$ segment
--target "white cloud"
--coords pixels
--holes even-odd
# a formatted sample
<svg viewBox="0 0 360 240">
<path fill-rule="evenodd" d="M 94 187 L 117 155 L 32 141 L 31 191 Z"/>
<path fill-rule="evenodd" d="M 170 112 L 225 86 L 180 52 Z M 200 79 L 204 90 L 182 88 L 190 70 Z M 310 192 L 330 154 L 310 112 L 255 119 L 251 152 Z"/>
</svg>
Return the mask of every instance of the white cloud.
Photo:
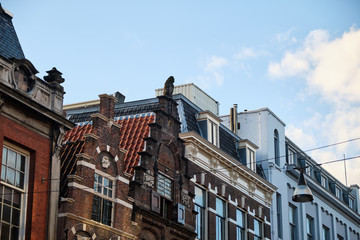
<svg viewBox="0 0 360 240">
<path fill-rule="evenodd" d="M 294 29 L 292 28 L 288 30 L 288 31 L 280 33 L 275 34 L 274 39 L 278 42 L 283 44 L 285 42 L 293 43 L 297 42 L 296 38 L 291 36 L 292 33 Z"/>
<path fill-rule="evenodd" d="M 305 39 L 301 47 L 293 52 L 287 51 L 279 62 L 270 62 L 268 68 L 268 74 L 274 78 L 299 76 L 303 77 L 307 84 L 306 89 L 308 95 L 317 95 L 333 107 L 324 114 L 315 113 L 311 118 L 306 120 L 300 126 L 296 126 L 289 125 L 287 131 L 288 136 L 297 144 L 303 148 L 308 148 L 310 143 L 315 147 L 320 145 L 314 143 L 323 142 L 330 144 L 360 137 L 360 41 L 360 29 L 351 28 L 349 31 L 344 33 L 341 37 L 331 40 L 327 31 L 323 30 L 317 30 L 311 31 Z M 348 157 L 352 157 L 360 154 L 360 140 L 338 145 L 309 153 L 314 159 L 320 162 L 325 162 L 343 158 L 344 153 Z M 347 161 L 348 172 L 348 184 L 360 184 L 360 158 Z M 344 164 L 334 164 L 325 164 L 324 167 L 336 177 L 345 183 L 344 170 Z"/>
<path fill-rule="evenodd" d="M 188 81 L 197 83 L 201 88 L 206 89 L 207 89 L 214 86 L 219 86 L 223 85 L 224 80 L 224 76 L 222 71 L 224 67 L 228 65 L 229 60 L 223 57 L 213 56 L 206 60 L 206 63 L 203 69 L 203 74 L 193 78 L 189 78 Z"/>
<path fill-rule="evenodd" d="M 255 57 L 260 53 L 256 53 L 254 49 L 253 48 L 249 48 L 243 47 L 241 50 L 241 51 L 236 54 L 235 54 L 234 58 L 236 59 L 240 59 L 251 58 Z"/>
</svg>

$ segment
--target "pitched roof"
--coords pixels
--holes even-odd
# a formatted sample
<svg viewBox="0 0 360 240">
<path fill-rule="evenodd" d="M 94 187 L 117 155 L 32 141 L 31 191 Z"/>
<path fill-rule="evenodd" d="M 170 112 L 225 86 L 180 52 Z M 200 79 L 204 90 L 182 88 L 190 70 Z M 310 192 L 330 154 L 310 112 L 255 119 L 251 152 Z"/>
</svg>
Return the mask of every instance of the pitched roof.
<svg viewBox="0 0 360 240">
<path fill-rule="evenodd" d="M 138 165 L 140 158 L 139 152 L 143 151 L 144 147 L 144 138 L 149 136 L 150 130 L 148 124 L 153 123 L 155 118 L 154 114 L 147 114 L 126 116 L 120 117 L 116 117 L 115 120 L 117 124 L 121 125 L 119 148 L 126 150 L 124 161 L 124 172 L 131 174 L 135 173 L 133 167 Z M 92 132 L 92 123 L 91 121 L 86 124 L 78 126 L 66 132 L 64 139 L 64 144 L 61 153 L 61 196 L 66 196 L 67 175 L 76 174 L 76 155 L 84 151 L 85 138 L 85 134 Z"/>
<path fill-rule="evenodd" d="M 23 59 L 25 58 L 24 54 L 21 47 L 19 40 L 15 31 L 15 29 L 12 23 L 12 18 L 11 14 L 1 7 L 1 3 L 0 5 L 0 55 L 8 59 L 12 58 Z"/>
</svg>

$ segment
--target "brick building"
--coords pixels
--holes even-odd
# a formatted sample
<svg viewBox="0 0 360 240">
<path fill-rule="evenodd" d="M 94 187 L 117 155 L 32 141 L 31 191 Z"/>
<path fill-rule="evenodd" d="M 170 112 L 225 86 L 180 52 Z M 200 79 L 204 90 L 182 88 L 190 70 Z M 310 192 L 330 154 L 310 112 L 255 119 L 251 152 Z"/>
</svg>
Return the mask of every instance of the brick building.
<svg viewBox="0 0 360 240">
<path fill-rule="evenodd" d="M 184 158 L 184 149 L 183 142 L 178 136 L 180 125 L 177 115 L 176 102 L 171 98 L 166 96 L 158 97 L 156 103 L 152 104 L 152 111 L 139 114 L 126 113 L 125 108 L 122 115 L 117 109 L 114 119 L 114 109 L 116 98 L 105 94 L 100 96 L 99 111 L 85 114 L 86 123 L 79 123 L 77 127 L 67 133 L 61 156 L 62 163 L 61 168 L 62 175 L 61 198 L 59 213 L 59 231 L 59 239 L 189 239 L 195 239 L 194 224 L 195 214 L 192 207 L 192 202 L 194 187 L 188 175 L 188 160 Z M 76 116 L 81 118 L 83 113 Z"/>
<path fill-rule="evenodd" d="M 67 133 L 62 154 L 62 199 L 59 214 L 62 224 L 59 228 L 66 231 L 59 234 L 73 240 L 78 235 L 88 239 L 158 239 L 270 239 L 270 211 L 271 197 L 276 188 L 255 172 L 256 164 L 245 166 L 247 156 L 245 152 L 256 151 L 257 146 L 247 140 L 241 139 L 221 124 L 219 118 L 210 111 L 203 110 L 181 94 L 174 95 L 170 98 L 165 96 L 125 103 L 123 95 L 116 93 L 117 103 L 107 104 L 115 109 L 105 110 L 104 98 L 115 99 L 111 96 L 101 94 L 101 100 L 66 106 L 67 118 L 76 123 L 77 127 Z M 111 122 L 118 124 L 120 136 L 111 136 L 112 142 L 116 145 L 111 145 L 97 133 L 93 134 L 94 128 L 98 128 L 99 111 L 110 115 L 105 115 L 102 129 L 108 128 Z M 99 190 L 99 176 L 110 183 L 111 195 L 104 196 L 105 187 Z M 104 168 L 102 158 L 106 153 L 111 164 L 115 164 L 120 171 L 112 174 L 110 167 Z M 98 198 L 106 199 L 108 214 L 97 210 L 99 205 L 104 206 L 104 201 Z M 92 143 L 96 139 L 96 144 Z"/>
<path fill-rule="evenodd" d="M 61 84 L 64 80 L 56 69 L 48 71 L 49 75 L 45 77 L 45 81 L 36 77 L 37 71 L 30 61 L 25 58 L 14 28 L 12 22 L 12 15 L 0 6 L 0 64 L 0 166 L 1 170 L 0 191 L 0 239 L 53 239 L 56 229 L 58 193 L 57 194 L 60 172 L 60 161 L 58 155 L 58 149 L 65 131 L 72 128 L 73 124 L 62 116 L 63 89 Z"/>
</svg>

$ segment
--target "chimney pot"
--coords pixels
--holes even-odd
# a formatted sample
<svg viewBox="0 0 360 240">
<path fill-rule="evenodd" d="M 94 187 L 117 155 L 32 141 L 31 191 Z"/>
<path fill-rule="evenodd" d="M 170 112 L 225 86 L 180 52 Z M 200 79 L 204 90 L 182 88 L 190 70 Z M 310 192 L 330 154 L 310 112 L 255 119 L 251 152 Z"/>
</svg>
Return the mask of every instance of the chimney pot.
<svg viewBox="0 0 360 240">
<path fill-rule="evenodd" d="M 106 117 L 110 119 L 113 119 L 114 117 L 114 109 L 115 103 L 117 99 L 117 98 L 111 95 L 103 94 L 98 96 L 101 98 L 100 99 L 100 113 Z"/>
</svg>

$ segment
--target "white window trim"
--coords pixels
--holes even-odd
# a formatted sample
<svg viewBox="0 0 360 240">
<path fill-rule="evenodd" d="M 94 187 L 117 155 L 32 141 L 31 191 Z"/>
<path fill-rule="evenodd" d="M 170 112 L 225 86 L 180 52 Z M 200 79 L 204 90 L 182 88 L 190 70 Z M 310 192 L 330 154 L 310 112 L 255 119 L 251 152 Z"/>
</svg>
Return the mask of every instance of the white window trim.
<svg viewBox="0 0 360 240">
<path fill-rule="evenodd" d="M 24 239 L 25 237 L 26 223 L 27 198 L 28 194 L 25 194 L 28 192 L 29 176 L 29 172 L 30 152 L 6 141 L 4 141 L 3 144 L 2 148 L 6 147 L 7 148 L 19 153 L 25 156 L 25 168 L 24 185 L 24 189 L 20 189 L 12 185 L 7 183 L 0 180 L 1 184 L 15 189 L 23 193 L 21 199 L 21 205 L 20 222 L 19 235 L 19 239 Z"/>
</svg>

